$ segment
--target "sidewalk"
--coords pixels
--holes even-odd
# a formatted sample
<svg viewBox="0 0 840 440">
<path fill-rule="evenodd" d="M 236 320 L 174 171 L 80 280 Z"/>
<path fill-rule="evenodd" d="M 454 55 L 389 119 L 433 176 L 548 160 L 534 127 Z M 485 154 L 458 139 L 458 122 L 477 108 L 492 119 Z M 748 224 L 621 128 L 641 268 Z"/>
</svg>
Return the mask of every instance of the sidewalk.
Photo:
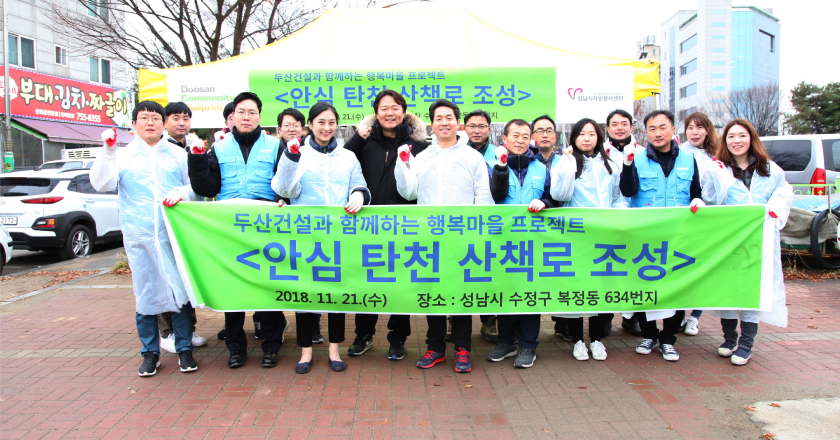
<svg viewBox="0 0 840 440">
<path fill-rule="evenodd" d="M 225 344 L 214 337 L 224 322 L 221 313 L 198 310 L 198 330 L 210 343 L 194 352 L 200 369 L 191 375 L 179 372 L 176 355 L 163 355 L 156 377 L 138 378 L 140 344 L 136 334 L 130 276 L 105 274 L 0 307 L 0 376 L 0 438 L 266 438 L 524 438 L 628 439 L 639 438 L 759 438 L 762 428 L 750 421 L 745 407 L 754 402 L 840 396 L 840 280 L 787 282 L 790 324 L 785 330 L 762 324 L 750 364 L 738 368 L 716 355 L 716 347 L 722 340 L 718 321 L 710 316 L 703 316 L 698 337 L 678 336 L 679 363 L 667 363 L 658 355 L 640 356 L 633 351 L 638 340 L 616 329 L 604 342 L 610 355 L 606 362 L 578 362 L 571 356 L 572 345 L 553 335 L 553 323 L 545 316 L 534 368 L 515 371 L 511 359 L 491 364 L 484 357 L 493 347 L 480 337 L 478 316 L 474 320 L 472 373 L 456 375 L 450 346 L 447 361 L 427 371 L 414 366 L 425 344 L 426 319 L 414 316 L 405 360 L 387 361 L 387 317 L 380 318 L 373 349 L 361 357 L 346 357 L 346 348 L 352 342 L 354 321 L 349 315 L 342 351 L 349 370 L 342 373 L 329 372 L 325 346 L 316 349 L 313 370 L 305 376 L 293 373 L 300 352 L 294 345 L 294 315 L 278 367 L 266 370 L 259 366 L 260 351 L 249 317 L 245 326 L 253 343 L 247 365 L 235 370 L 228 369 Z"/>
</svg>

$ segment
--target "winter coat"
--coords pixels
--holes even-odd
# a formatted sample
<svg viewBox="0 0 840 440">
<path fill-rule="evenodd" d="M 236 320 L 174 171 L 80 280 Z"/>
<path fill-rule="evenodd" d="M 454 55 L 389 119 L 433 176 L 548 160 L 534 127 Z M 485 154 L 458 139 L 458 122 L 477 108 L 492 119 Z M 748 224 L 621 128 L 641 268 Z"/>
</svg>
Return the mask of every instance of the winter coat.
<svg viewBox="0 0 840 440">
<path fill-rule="evenodd" d="M 370 200 L 370 195 L 358 161 L 355 155 L 337 144 L 335 138 L 329 147 L 320 147 L 312 137 L 308 136 L 297 154 L 291 154 L 287 149 L 283 154 L 274 177 L 271 182 L 272 189 L 281 196 L 290 199 L 291 205 L 342 206 L 347 204 L 350 194 L 358 190 L 364 192 L 366 205 Z"/>
<path fill-rule="evenodd" d="M 187 166 L 187 152 L 162 138 L 157 144 L 150 146 L 138 136 L 124 148 L 118 149 L 114 158 L 102 154 L 96 158 L 90 172 L 91 185 L 98 191 L 111 191 L 118 189 L 120 221 L 126 253 L 132 272 L 132 279 L 136 302 L 136 312 L 142 315 L 154 315 L 166 312 L 178 312 L 189 300 L 187 292 L 176 266 L 174 254 L 165 225 L 162 201 L 169 192 L 175 190 L 180 192 L 183 200 L 196 200 L 197 198 L 190 185 Z"/>
<path fill-rule="evenodd" d="M 551 197 L 560 202 L 565 202 L 563 206 L 572 207 L 628 208 L 627 200 L 622 196 L 619 188 L 620 168 L 608 157 L 611 173 L 607 171 L 604 158 L 600 153 L 594 157 L 583 156 L 583 167 L 580 177 L 575 179 L 577 164 L 574 160 L 570 160 L 564 155 L 554 159 L 560 163 L 551 170 Z"/>
<path fill-rule="evenodd" d="M 429 144 L 425 140 L 425 126 L 420 118 L 410 113 L 406 113 L 403 124 L 398 125 L 395 138 L 388 138 L 383 134 L 379 123 L 374 115 L 365 118 L 361 123 L 371 127 L 370 135 L 365 139 L 356 134 L 344 145 L 345 149 L 355 154 L 361 166 L 362 172 L 371 194 L 371 205 L 386 205 L 415 204 L 417 201 L 409 201 L 402 197 L 397 190 L 394 170 L 398 157 L 397 148 L 408 143 L 412 148 L 412 154 L 417 155 L 427 148 Z"/>
</svg>

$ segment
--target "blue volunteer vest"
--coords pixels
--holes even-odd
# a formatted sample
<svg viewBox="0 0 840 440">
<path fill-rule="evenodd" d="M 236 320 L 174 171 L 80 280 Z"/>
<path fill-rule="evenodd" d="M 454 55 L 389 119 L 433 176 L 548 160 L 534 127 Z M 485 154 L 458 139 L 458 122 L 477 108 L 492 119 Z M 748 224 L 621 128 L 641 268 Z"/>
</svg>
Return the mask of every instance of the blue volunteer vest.
<svg viewBox="0 0 840 440">
<path fill-rule="evenodd" d="M 221 171 L 222 183 L 220 193 L 216 200 L 223 200 L 236 198 L 253 199 L 261 198 L 270 200 L 274 200 L 275 194 L 271 187 L 271 181 L 274 175 L 274 169 L 279 147 L 279 139 L 262 133 L 252 147 L 246 164 L 242 155 L 240 147 L 233 136 L 229 137 L 218 143 L 214 147 Z"/>
<path fill-rule="evenodd" d="M 536 160 L 532 160 L 527 168 L 527 172 L 522 184 L 520 185 L 519 180 L 513 170 L 509 170 L 509 188 L 507 198 L 499 204 L 529 204 L 532 200 L 541 198 L 545 188 L 546 168 L 543 164 Z"/>
<path fill-rule="evenodd" d="M 492 144 L 488 142 L 487 149 L 484 154 L 484 158 L 485 162 L 491 163 L 491 167 L 497 163 L 495 152 L 497 146 Z"/>
<path fill-rule="evenodd" d="M 690 204 L 690 187 L 694 173 L 694 157 L 690 154 L 678 154 L 674 167 L 667 179 L 659 163 L 651 159 L 645 154 L 637 157 L 634 162 L 639 176 L 639 190 L 631 199 L 631 207 L 636 208 L 686 206 Z"/>
</svg>

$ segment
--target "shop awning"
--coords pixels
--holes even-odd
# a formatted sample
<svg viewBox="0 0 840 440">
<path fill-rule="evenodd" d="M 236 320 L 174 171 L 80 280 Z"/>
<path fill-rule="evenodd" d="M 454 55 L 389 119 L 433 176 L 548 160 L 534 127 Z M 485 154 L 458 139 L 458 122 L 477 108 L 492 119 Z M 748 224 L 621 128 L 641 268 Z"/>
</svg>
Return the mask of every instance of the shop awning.
<svg viewBox="0 0 840 440">
<path fill-rule="evenodd" d="M 15 117 L 13 121 L 28 128 L 44 135 L 50 142 L 93 145 L 102 145 L 101 133 L 108 127 L 77 124 L 62 122 Z M 133 135 L 128 134 L 128 130 L 121 128 L 116 128 L 118 145 L 124 145 L 130 142 L 134 138 Z"/>
</svg>

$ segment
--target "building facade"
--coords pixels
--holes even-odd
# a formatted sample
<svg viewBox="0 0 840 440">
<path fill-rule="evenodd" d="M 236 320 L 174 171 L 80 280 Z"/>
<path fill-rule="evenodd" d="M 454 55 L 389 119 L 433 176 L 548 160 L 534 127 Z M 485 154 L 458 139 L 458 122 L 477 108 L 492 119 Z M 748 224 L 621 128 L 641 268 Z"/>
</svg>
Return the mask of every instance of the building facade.
<svg viewBox="0 0 840 440">
<path fill-rule="evenodd" d="M 663 23 L 661 29 L 661 84 L 660 107 L 674 112 L 679 123 L 678 132 L 684 131 L 681 122 L 690 113 L 702 109 L 717 113 L 710 115 L 713 120 L 726 120 L 729 116 L 722 105 L 731 91 L 748 89 L 758 84 L 779 83 L 780 37 L 780 20 L 772 15 L 772 9 L 762 9 L 752 6 L 734 6 L 730 0 L 699 0 L 697 10 L 680 10 Z"/>
<path fill-rule="evenodd" d="M 127 91 L 130 77 L 127 64 L 105 51 L 97 50 L 92 54 L 75 53 L 63 39 L 51 30 L 50 11 L 51 5 L 58 4 L 69 14 L 76 14 L 94 26 L 101 20 L 124 20 L 124 14 L 105 7 L 105 0 L 87 0 L 83 2 L 75 0 L 48 0 L 6 0 L 8 28 L 8 57 L 4 46 L 0 44 L 0 60 L 10 73 L 9 91 L 11 106 L 14 161 L 16 169 L 37 166 L 46 161 L 61 159 L 61 150 L 101 144 L 100 135 L 104 126 L 127 127 L 126 112 L 133 104 Z M 128 137 L 123 130 L 118 130 L 120 142 Z M 5 95 L 0 94 L 0 102 Z"/>
</svg>

